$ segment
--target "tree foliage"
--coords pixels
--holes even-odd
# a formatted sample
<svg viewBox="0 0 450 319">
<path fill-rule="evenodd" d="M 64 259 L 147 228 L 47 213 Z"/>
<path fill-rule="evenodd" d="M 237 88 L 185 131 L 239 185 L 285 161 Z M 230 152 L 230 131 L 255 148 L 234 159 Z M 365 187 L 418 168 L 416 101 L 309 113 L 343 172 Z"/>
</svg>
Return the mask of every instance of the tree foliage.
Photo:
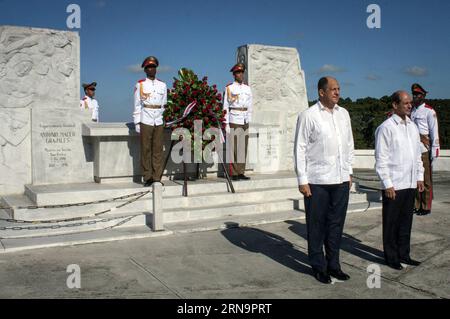
<svg viewBox="0 0 450 319">
<path fill-rule="evenodd" d="M 391 100 L 389 96 L 384 96 L 378 99 L 369 97 L 357 99 L 353 102 L 350 98 L 340 99 L 339 105 L 345 108 L 349 111 L 351 119 L 355 145 L 355 149 L 373 149 L 375 140 L 374 134 L 376 129 L 387 117 L 392 108 L 391 105 Z M 426 102 L 436 110 L 438 120 L 441 150 L 450 148 L 450 99 L 431 99 Z M 310 101 L 310 107 L 318 101 Z"/>
</svg>

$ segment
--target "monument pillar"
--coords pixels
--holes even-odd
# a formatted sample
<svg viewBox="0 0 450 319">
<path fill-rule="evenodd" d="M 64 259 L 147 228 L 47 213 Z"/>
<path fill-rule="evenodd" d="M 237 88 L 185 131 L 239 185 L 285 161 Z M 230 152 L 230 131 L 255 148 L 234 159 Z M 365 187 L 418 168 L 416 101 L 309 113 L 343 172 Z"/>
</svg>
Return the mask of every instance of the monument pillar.
<svg viewBox="0 0 450 319">
<path fill-rule="evenodd" d="M 304 72 L 301 68 L 299 53 L 296 48 L 282 47 L 250 44 L 239 47 L 237 51 L 237 61 L 245 64 L 247 69 L 245 81 L 250 85 L 253 95 L 253 112 L 251 130 L 257 132 L 258 139 L 252 139 L 249 148 L 249 165 L 256 173 L 266 173 L 280 171 L 293 170 L 294 165 L 293 160 L 294 138 L 298 113 L 308 108 L 308 102 Z"/>
<path fill-rule="evenodd" d="M 93 164 L 90 160 L 90 150 L 85 148 L 81 134 L 81 124 L 90 120 L 88 112 L 80 112 L 79 106 L 80 76 L 80 43 L 78 33 L 26 27 L 0 26 L 0 119 L 2 123 L 0 127 L 0 195 L 24 193 L 24 184 L 46 184 L 88 182 L 92 181 Z"/>
</svg>

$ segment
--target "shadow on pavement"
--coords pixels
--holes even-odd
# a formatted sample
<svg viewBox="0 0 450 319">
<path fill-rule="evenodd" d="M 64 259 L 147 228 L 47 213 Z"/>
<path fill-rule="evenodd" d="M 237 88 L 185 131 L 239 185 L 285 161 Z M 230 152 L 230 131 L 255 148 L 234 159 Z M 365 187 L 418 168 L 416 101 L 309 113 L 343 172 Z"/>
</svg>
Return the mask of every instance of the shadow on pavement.
<svg viewBox="0 0 450 319">
<path fill-rule="evenodd" d="M 380 264 L 385 265 L 384 254 L 383 252 L 375 248 L 362 244 L 362 241 L 348 234 L 344 233 L 342 237 L 341 250 L 345 251 L 367 261 Z M 307 231 L 306 224 L 295 221 L 290 220 L 285 222 L 291 225 L 289 228 L 292 232 L 302 237 L 307 242 Z"/>
<path fill-rule="evenodd" d="M 230 222 L 226 222 L 227 228 L 221 232 L 226 239 L 235 245 L 243 249 L 256 253 L 260 253 L 285 266 L 290 268 L 295 271 L 313 276 L 313 274 L 308 261 L 308 256 L 294 247 L 292 243 L 286 240 L 282 237 L 269 232 L 254 228 L 248 227 L 240 227 L 238 223 Z"/>
</svg>

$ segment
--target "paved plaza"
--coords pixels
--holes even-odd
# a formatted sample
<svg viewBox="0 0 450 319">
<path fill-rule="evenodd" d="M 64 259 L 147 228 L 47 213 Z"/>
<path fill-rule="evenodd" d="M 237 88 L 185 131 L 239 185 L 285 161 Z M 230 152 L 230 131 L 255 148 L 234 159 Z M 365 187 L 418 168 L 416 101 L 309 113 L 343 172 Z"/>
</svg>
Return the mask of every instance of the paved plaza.
<svg viewBox="0 0 450 319">
<path fill-rule="evenodd" d="M 450 240 L 449 232 L 450 222 L 450 183 L 446 179 L 436 180 L 436 197 L 432 214 L 428 216 L 415 216 L 412 234 L 412 257 L 423 262 L 419 267 L 409 267 L 399 272 L 387 267 L 382 259 L 381 224 L 381 209 L 348 214 L 341 254 L 342 269 L 350 274 L 351 280 L 347 282 L 336 282 L 332 285 L 319 284 L 312 276 L 307 257 L 306 227 L 303 213 L 299 212 L 297 218 L 283 222 L 243 227 L 238 227 L 231 217 L 228 229 L 201 232 L 179 233 L 159 237 L 63 247 L 38 249 L 0 255 L 0 298 L 221 298 L 435 298 L 449 298 Z M 67 267 L 73 264 L 79 265 L 81 273 L 81 288 L 69 289 L 67 285 L 68 274 Z M 381 278 L 380 288 L 368 288 L 367 279 L 374 264 L 379 266 Z"/>
</svg>

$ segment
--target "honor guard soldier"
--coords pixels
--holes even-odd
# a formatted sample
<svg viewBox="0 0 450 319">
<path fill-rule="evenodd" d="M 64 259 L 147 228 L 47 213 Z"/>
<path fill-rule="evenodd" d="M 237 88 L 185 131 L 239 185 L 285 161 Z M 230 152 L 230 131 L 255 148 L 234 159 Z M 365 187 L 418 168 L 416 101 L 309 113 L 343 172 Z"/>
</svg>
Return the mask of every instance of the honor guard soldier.
<svg viewBox="0 0 450 319">
<path fill-rule="evenodd" d="M 235 64 L 230 71 L 233 73 L 234 78 L 234 82 L 226 86 L 225 90 L 223 107 L 226 112 L 225 122 L 226 124 L 226 130 L 229 136 L 234 136 L 233 144 L 234 144 L 230 167 L 230 173 L 232 180 L 246 180 L 251 179 L 244 175 L 245 171 L 248 142 L 248 129 L 252 114 L 252 93 L 250 87 L 243 83 L 245 69 L 245 65 L 242 63 Z M 238 143 L 238 137 L 245 138 L 244 150 L 239 146 L 243 143 Z M 231 128 L 233 129 L 230 135 Z"/>
<path fill-rule="evenodd" d="M 141 140 L 141 165 L 145 183 L 144 186 L 149 187 L 155 182 L 160 182 L 163 170 L 163 138 L 164 126 L 163 115 L 165 107 L 167 103 L 167 84 L 155 78 L 159 61 L 155 56 L 148 56 L 141 65 L 147 76 L 146 78 L 138 81 L 135 86 L 134 93 L 134 111 L 133 116 L 136 132 L 140 134 Z"/>
<path fill-rule="evenodd" d="M 99 122 L 99 107 L 98 103 L 96 99 L 94 99 L 97 83 L 93 82 L 89 84 L 82 84 L 82 85 L 84 89 L 85 95 L 81 101 L 80 102 L 80 109 L 85 110 L 91 110 L 92 114 L 91 120 L 95 122 Z"/>
<path fill-rule="evenodd" d="M 415 83 L 411 87 L 413 98 L 413 108 L 411 114 L 411 118 L 418 128 L 420 135 L 422 155 L 422 161 L 425 169 L 424 178 L 425 190 L 421 193 L 416 191 L 415 212 L 418 215 L 427 215 L 431 213 L 431 207 L 433 197 L 432 184 L 432 164 L 439 156 L 439 145 L 438 122 L 436 112 L 432 107 L 425 103 L 425 99 L 427 92 L 419 84 Z"/>
</svg>

